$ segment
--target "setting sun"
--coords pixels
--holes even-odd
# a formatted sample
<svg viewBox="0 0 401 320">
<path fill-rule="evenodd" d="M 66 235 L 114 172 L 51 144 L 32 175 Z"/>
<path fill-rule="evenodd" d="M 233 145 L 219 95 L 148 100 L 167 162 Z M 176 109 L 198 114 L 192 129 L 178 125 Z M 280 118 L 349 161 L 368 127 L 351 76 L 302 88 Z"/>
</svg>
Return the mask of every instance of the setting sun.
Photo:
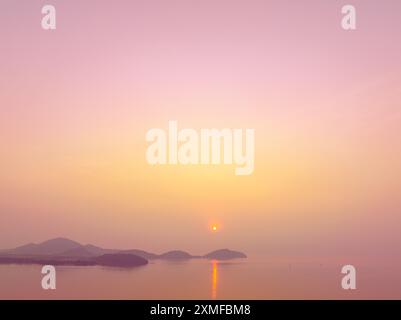
<svg viewBox="0 0 401 320">
<path fill-rule="evenodd" d="M 215 225 L 212 226 L 212 231 L 217 231 L 217 226 Z"/>
</svg>

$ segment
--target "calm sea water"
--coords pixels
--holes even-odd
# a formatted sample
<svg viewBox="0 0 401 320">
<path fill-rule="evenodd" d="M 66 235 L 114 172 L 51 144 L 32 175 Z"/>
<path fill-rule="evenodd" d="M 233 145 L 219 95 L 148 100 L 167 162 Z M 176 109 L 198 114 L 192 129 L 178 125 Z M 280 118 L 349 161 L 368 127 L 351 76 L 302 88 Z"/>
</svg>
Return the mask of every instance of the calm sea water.
<svg viewBox="0 0 401 320">
<path fill-rule="evenodd" d="M 0 265 L 0 299 L 333 299 L 385 299 L 401 299 L 401 279 L 399 266 L 382 266 L 359 262 L 355 266 L 357 270 L 357 289 L 353 291 L 346 291 L 341 288 L 341 262 L 328 259 L 251 257 L 242 261 L 221 262 L 204 260 L 196 260 L 172 262 L 168 261 L 152 261 L 149 265 L 128 270 L 122 269 L 98 267 L 57 267 L 57 289 L 45 291 L 41 287 L 41 267 L 36 265 Z"/>
</svg>

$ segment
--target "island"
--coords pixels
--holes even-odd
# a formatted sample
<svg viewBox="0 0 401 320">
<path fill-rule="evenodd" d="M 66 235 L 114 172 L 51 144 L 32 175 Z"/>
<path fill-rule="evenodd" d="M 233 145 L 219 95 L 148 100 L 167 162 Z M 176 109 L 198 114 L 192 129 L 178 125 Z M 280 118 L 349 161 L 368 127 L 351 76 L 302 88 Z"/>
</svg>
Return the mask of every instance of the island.
<svg viewBox="0 0 401 320">
<path fill-rule="evenodd" d="M 175 260 L 204 259 L 219 260 L 242 259 L 247 257 L 244 253 L 227 249 L 221 249 L 213 251 L 204 255 L 193 255 L 185 251 L 179 250 L 174 250 L 159 254 L 153 253 L 138 249 L 125 250 L 111 249 L 106 249 L 90 244 L 83 245 L 78 242 L 65 238 L 55 238 L 38 244 L 31 243 L 11 249 L 0 251 L 0 264 L 28 264 L 78 266 L 94 266 L 117 267 L 129 268 L 143 266 L 149 263 L 149 260 Z"/>
</svg>

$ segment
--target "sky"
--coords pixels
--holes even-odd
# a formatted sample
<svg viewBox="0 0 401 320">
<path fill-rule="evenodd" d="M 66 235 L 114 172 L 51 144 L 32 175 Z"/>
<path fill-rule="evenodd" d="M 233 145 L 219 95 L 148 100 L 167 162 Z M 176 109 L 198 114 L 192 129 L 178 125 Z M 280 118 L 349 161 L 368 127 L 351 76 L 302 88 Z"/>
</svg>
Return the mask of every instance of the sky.
<svg viewBox="0 0 401 320">
<path fill-rule="evenodd" d="M 401 2 L 396 0 L 304 1 L 215 0 L 191 1 L 178 0 L 92 1 L 47 1 L 1 0 L 0 18 L 0 249 L 61 236 L 110 248 L 138 248 L 159 252 L 177 248 L 199 253 L 226 247 L 256 254 L 353 255 L 394 255 L 400 242 L 401 204 L 401 41 Z M 255 128 L 255 170 L 251 176 L 234 176 L 234 166 L 150 166 L 146 161 L 146 131 L 152 128 L 167 128 L 169 120 L 177 120 L 179 128 Z M 357 13 L 357 30 L 346 31 L 341 28 L 341 6 L 353 3 Z M 57 30 L 46 31 L 41 28 L 41 7 L 46 4 L 54 4 L 57 14 Z M 211 232 L 211 224 L 218 224 L 218 232 Z"/>
</svg>

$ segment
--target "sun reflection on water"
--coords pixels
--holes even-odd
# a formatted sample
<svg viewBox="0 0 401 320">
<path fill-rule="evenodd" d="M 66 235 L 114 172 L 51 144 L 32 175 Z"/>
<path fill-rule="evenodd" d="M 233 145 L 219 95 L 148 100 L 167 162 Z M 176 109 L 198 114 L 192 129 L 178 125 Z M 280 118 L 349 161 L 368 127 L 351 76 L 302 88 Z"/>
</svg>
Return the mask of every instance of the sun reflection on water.
<svg viewBox="0 0 401 320">
<path fill-rule="evenodd" d="M 217 267 L 218 261 L 214 260 L 212 260 L 212 282 L 211 297 L 212 299 L 216 299 L 217 297 L 217 278 L 218 276 L 217 271 Z"/>
</svg>

